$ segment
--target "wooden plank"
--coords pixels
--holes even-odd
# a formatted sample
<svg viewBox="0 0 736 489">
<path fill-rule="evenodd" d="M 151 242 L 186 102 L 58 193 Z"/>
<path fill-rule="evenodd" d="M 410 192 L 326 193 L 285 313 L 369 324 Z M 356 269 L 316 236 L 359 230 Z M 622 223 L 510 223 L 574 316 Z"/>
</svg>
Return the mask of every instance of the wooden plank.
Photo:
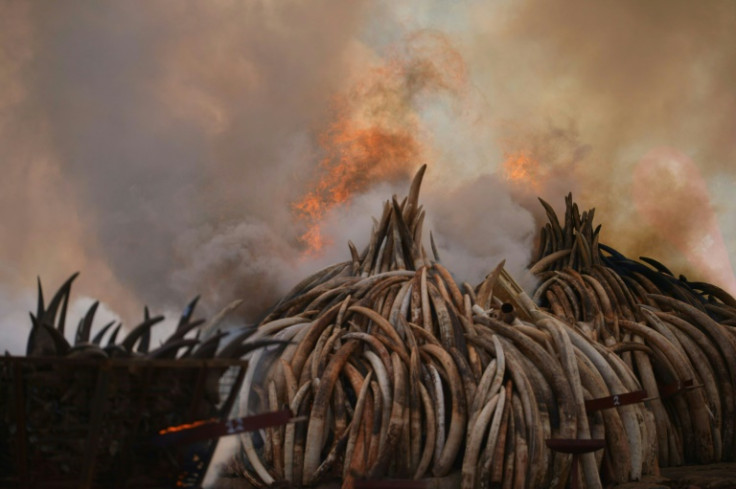
<svg viewBox="0 0 736 489">
<path fill-rule="evenodd" d="M 18 463 L 20 487 L 29 487 L 28 475 L 27 430 L 26 424 L 25 399 L 22 379 L 23 375 L 21 363 L 16 360 L 13 364 L 13 369 L 15 393 L 16 438 L 16 443 L 18 451 Z"/>
<path fill-rule="evenodd" d="M 195 419 L 198 408 L 201 402 L 203 393 L 204 392 L 205 382 L 208 370 L 205 366 L 198 369 L 196 383 L 195 381 L 195 386 L 191 400 L 191 403 L 188 418 L 186 419 Z"/>
<path fill-rule="evenodd" d="M 97 378 L 95 392 L 91 406 L 91 417 L 88 436 L 86 442 L 83 466 L 80 481 L 80 489 L 90 489 L 93 485 L 96 457 L 99 446 L 99 435 L 103 420 L 108 387 L 110 370 L 109 365 L 104 365 L 99 368 Z"/>
</svg>

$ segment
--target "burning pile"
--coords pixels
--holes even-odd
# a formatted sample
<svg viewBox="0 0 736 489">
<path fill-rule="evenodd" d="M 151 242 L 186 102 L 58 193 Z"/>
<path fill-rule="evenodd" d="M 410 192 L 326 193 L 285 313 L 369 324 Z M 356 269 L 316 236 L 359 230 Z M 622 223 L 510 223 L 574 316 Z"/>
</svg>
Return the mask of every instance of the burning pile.
<svg viewBox="0 0 736 489">
<path fill-rule="evenodd" d="M 532 271 L 541 279 L 532 301 L 499 265 L 478 287 L 457 283 L 441 264 L 435 248 L 429 256 L 421 245 L 424 212 L 417 202 L 424 166 L 413 180 L 408 198 L 386 202 L 380 221 L 375 222 L 369 245 L 360 253 L 350 242 L 351 260 L 325 269 L 300 282 L 262 321 L 252 339 L 272 338 L 291 342 L 286 346 L 254 352 L 245 381 L 240 407 L 249 413 L 274 410 L 285 404 L 308 421 L 242 436 L 243 455 L 235 458 L 234 470 L 259 488 L 279 484 L 311 486 L 336 479 L 351 488 L 356 478 L 408 478 L 443 477 L 460 471 L 462 487 L 559 487 L 574 473 L 571 456 L 549 449 L 570 440 L 604 439 L 605 450 L 582 455 L 580 471 L 586 487 L 602 487 L 602 481 L 623 482 L 656 472 L 659 466 L 695 462 L 704 463 L 734 459 L 734 383 L 736 379 L 736 301 L 715 286 L 678 279 L 653 260 L 634 262 L 598 242 L 599 227 L 593 229 L 593 211 L 581 214 L 568 196 L 564 227 L 546 203 L 550 223 L 543 229 Z"/>
<path fill-rule="evenodd" d="M 651 398 L 647 405 L 655 415 L 659 465 L 664 466 L 686 463 L 710 463 L 734 459 L 734 387 L 736 380 L 736 300 L 719 287 L 701 282 L 691 282 L 681 275 L 678 279 L 663 265 L 651 258 L 641 257 L 642 262 L 630 260 L 612 248 L 598 243 L 599 226 L 592 230 L 593 211 L 581 214 L 568 195 L 564 228 L 551 208 L 545 204 L 550 223 L 542 230 L 539 258 L 531 269 L 543 280 L 533 295 L 535 300 L 593 340 L 601 343 L 618 354 L 637 377 Z"/>
</svg>

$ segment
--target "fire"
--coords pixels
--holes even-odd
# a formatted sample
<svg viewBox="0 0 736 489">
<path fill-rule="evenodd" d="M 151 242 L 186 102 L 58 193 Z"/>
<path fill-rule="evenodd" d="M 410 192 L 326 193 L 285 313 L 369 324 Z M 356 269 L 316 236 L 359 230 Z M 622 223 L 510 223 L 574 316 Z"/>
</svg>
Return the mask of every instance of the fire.
<svg viewBox="0 0 736 489">
<path fill-rule="evenodd" d="M 505 153 L 505 160 L 503 164 L 503 171 L 506 179 L 514 184 L 531 186 L 531 188 L 534 192 L 539 193 L 540 187 L 540 170 L 539 163 L 532 157 L 530 152 L 525 150 L 521 150 L 510 153 Z"/>
<path fill-rule="evenodd" d="M 346 116 L 341 116 L 322 138 L 322 143 L 328 154 L 320 163 L 320 169 L 323 174 L 313 190 L 294 206 L 298 216 L 308 224 L 308 230 L 301 236 L 301 240 L 307 247 L 308 253 L 315 254 L 330 242 L 322 234 L 321 225 L 326 213 L 335 206 L 345 203 L 353 194 L 362 192 L 375 182 L 392 181 L 408 176 L 413 164 L 419 157 L 420 147 L 410 128 L 404 129 L 391 128 L 375 124 L 364 126 Z"/>
<path fill-rule="evenodd" d="M 163 429 L 159 431 L 159 435 L 177 432 L 190 429 L 206 424 L 217 422 L 217 418 L 210 418 L 212 419 L 200 420 L 189 423 L 173 426 Z"/>
<path fill-rule="evenodd" d="M 334 122 L 322 134 L 319 141 L 325 155 L 318 167 L 320 175 L 313 187 L 304 197 L 293 205 L 297 217 L 307 225 L 307 230 L 300 238 L 310 256 L 317 254 L 330 242 L 323 234 L 321 226 L 328 211 L 336 206 L 346 203 L 354 194 L 363 192 L 378 182 L 393 182 L 410 176 L 416 166 L 427 159 L 421 139 L 421 126 L 417 106 L 426 100 L 422 96 L 428 94 L 445 93 L 456 94 L 464 88 L 467 76 L 463 59 L 443 36 L 435 32 L 424 32 L 410 37 L 400 53 L 388 57 L 384 64 L 368 70 L 350 91 L 336 97 Z"/>
</svg>

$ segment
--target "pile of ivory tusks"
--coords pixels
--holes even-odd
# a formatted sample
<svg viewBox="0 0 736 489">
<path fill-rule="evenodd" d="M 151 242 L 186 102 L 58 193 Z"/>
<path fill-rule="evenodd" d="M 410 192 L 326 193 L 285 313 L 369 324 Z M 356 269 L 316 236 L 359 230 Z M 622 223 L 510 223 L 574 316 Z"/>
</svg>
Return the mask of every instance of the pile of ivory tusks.
<svg viewBox="0 0 736 489">
<path fill-rule="evenodd" d="M 586 401 L 650 389 L 650 380 L 661 380 L 658 363 L 650 363 L 650 377 L 643 376 L 626 357 L 661 353 L 665 347 L 643 335 L 643 343 L 634 340 L 635 328 L 647 328 L 619 314 L 624 305 L 609 299 L 606 307 L 583 298 L 585 314 L 601 311 L 599 322 L 567 317 L 547 305 L 538 307 L 499 265 L 479 286 L 459 285 L 439 262 L 435 248 L 430 258 L 420 244 L 424 214 L 417 202 L 424 166 L 413 180 L 408 198 L 387 202 L 381 220 L 375 221 L 371 241 L 362 254 L 350 243 L 352 260 L 322 270 L 298 284 L 260 324 L 250 340 L 269 338 L 290 341 L 288 346 L 255 351 L 252 357 L 241 397 L 241 415 L 278 409 L 285 405 L 305 421 L 242 436 L 242 473 L 254 486 L 314 486 L 337 479 L 350 488 L 356 477 L 404 479 L 440 478 L 460 472 L 460 487 L 563 487 L 570 477 L 571 456 L 550 451 L 545 442 L 549 439 L 606 439 L 606 449 L 581 456 L 580 473 L 585 487 L 600 488 L 604 482 L 624 482 L 658 470 L 661 421 L 653 407 L 658 399 L 587 412 Z M 685 410 L 668 412 L 666 419 L 675 425 L 687 413 L 695 421 L 695 396 L 703 396 L 703 390 L 694 389 L 672 396 Z M 629 341 L 606 344 L 597 333 L 615 322 L 618 334 L 630 331 Z M 551 254 L 560 251 L 567 239 L 561 229 L 551 229 L 554 239 Z M 558 264 L 549 259 L 534 271 L 544 274 Z M 664 356 L 682 381 L 692 372 L 676 370 L 669 356 Z M 637 309 L 637 314 L 646 315 L 650 309 Z M 541 285 L 548 288 L 559 285 L 545 282 Z M 589 263 L 578 258 L 572 265 Z"/>
<path fill-rule="evenodd" d="M 690 282 L 683 276 L 677 277 L 666 267 L 652 258 L 640 257 L 641 262 L 629 259 L 612 248 L 598 243 L 599 225 L 593 232 L 592 225 L 593 210 L 580 215 L 569 194 L 566 200 L 565 225 L 561 226 L 552 208 L 543 201 L 549 220 L 541 237 L 537 261 L 531 268 L 541 281 L 534 295 L 534 300 L 590 338 L 605 345 L 623 359 L 629 369 L 634 372 L 651 398 L 646 405 L 655 415 L 659 466 L 666 466 L 687 463 L 710 463 L 733 460 L 736 456 L 736 432 L 734 428 L 734 393 L 736 379 L 736 300 L 717 286 L 701 282 Z"/>
</svg>

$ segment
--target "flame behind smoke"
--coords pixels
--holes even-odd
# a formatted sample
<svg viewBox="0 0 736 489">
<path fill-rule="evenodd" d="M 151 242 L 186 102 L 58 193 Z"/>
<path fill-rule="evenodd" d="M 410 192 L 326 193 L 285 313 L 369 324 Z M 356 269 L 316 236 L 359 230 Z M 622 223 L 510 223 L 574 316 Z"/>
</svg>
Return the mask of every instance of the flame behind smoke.
<svg viewBox="0 0 736 489">
<path fill-rule="evenodd" d="M 539 164 L 540 195 L 554 206 L 570 190 L 584 208 L 596 207 L 604 241 L 631 256 L 635 251 L 656 257 L 679 273 L 685 264 L 636 215 L 631 194 L 633 166 L 645 147 L 674 145 L 693 156 L 711 189 L 727 245 L 736 250 L 736 228 L 727 216 L 736 210 L 730 187 L 735 168 L 736 100 L 732 86 L 736 71 L 736 3 L 671 1 L 563 2 L 417 2 L 269 1 L 233 2 L 95 2 L 33 2 L 0 2 L 0 159 L 4 175 L 0 182 L 0 273 L 8 312 L 27 310 L 22 300 L 37 274 L 50 284 L 59 283 L 72 271 L 82 270 L 78 291 L 93 291 L 129 324 L 140 317 L 139 303 L 173 306 L 200 292 L 203 306 L 218 307 L 236 298 L 249 297 L 240 313 L 253 319 L 296 280 L 293 260 L 303 249 L 294 238 L 313 224 L 306 217 L 295 227 L 288 204 L 315 193 L 328 172 L 316 162 L 339 160 L 326 144 L 316 160 L 311 132 L 329 116 L 326 105 L 335 92 L 342 94 L 332 122 L 349 122 L 347 134 L 374 129 L 384 136 L 415 128 L 416 165 L 431 164 L 422 197 L 428 202 L 435 182 L 442 195 L 461 182 L 495 170 L 504 154 L 523 150 Z M 544 220 L 536 196 L 508 180 L 515 200 Z M 460 114 L 446 112 L 448 95 L 472 87 Z M 445 232 L 446 239 L 466 240 L 484 227 L 471 222 L 465 235 Z M 320 125 L 317 134 L 336 134 L 334 124 Z M 19 322 L 0 320 L 0 327 L 16 328 Z M 346 226 L 341 227 L 322 224 L 324 235 Z M 510 235 L 494 224 L 488 234 Z M 686 269 L 685 274 L 698 280 L 700 270 Z M 495 265 L 490 258 L 479 266 L 485 271 Z M 343 254 L 345 240 L 332 235 Z M 457 49 L 452 49 L 437 30 L 443 31 Z"/>
<path fill-rule="evenodd" d="M 411 36 L 403 46 L 403 51 L 388 57 L 384 65 L 370 69 L 352 89 L 336 98 L 333 121 L 319 139 L 325 155 L 319 166 L 320 177 L 306 195 L 293 205 L 296 214 L 307 226 L 307 231 L 300 237 L 309 255 L 317 254 L 328 242 L 321 229 L 321 223 L 330 209 L 349 200 L 354 194 L 364 192 L 377 183 L 393 183 L 410 176 L 416 166 L 428 158 L 427 143 L 422 138 L 422 125 L 418 113 L 425 99 L 421 96 L 445 92 L 457 94 L 463 90 L 467 76 L 463 59 L 443 35 L 435 32 L 424 31 Z"/>
<path fill-rule="evenodd" d="M 420 147 L 410 128 L 391 128 L 378 124 L 371 123 L 364 125 L 353 119 L 347 113 L 342 113 L 321 140 L 329 155 L 319 164 L 323 175 L 312 191 L 294 205 L 298 215 L 307 222 L 309 228 L 300 238 L 307 246 L 309 253 L 318 253 L 326 243 L 321 231 L 320 224 L 326 212 L 333 207 L 347 201 L 353 193 L 365 191 L 372 183 L 388 181 L 392 182 L 407 175 L 412 165 L 419 157 Z"/>
<path fill-rule="evenodd" d="M 506 180 L 515 185 L 528 185 L 534 193 L 539 193 L 541 187 L 540 178 L 540 169 L 538 161 L 532 157 L 531 152 L 524 150 L 505 154 L 505 160 L 503 164 L 503 170 Z"/>
</svg>

